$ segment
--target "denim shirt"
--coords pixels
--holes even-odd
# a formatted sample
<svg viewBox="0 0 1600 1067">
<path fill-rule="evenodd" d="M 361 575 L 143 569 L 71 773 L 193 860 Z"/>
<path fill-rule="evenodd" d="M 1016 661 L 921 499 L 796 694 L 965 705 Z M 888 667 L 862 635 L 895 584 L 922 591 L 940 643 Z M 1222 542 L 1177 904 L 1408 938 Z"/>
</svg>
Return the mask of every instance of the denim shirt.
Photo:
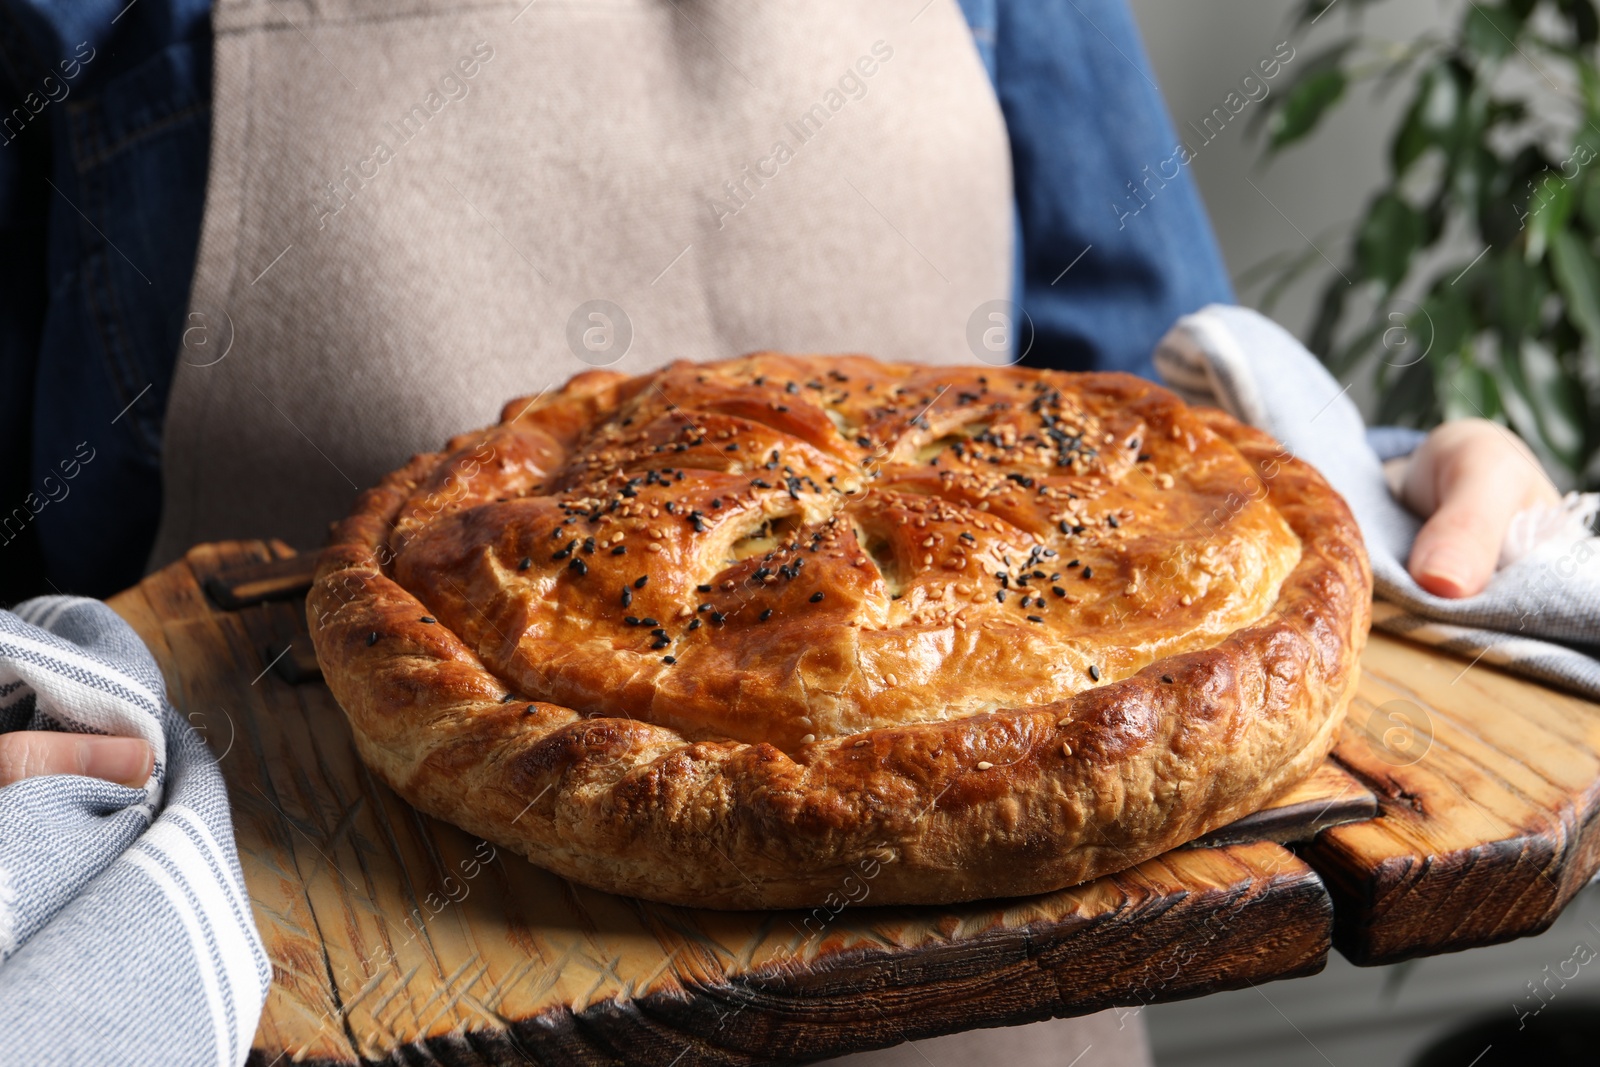
<svg viewBox="0 0 1600 1067">
<path fill-rule="evenodd" d="M 162 417 L 184 329 L 206 183 L 211 72 L 210 0 L 75 0 L 0 0 L 0 278 L 0 508 L 0 603 L 49 590 L 105 596 L 138 581 L 160 516 Z M 1176 140 L 1125 0 L 959 0 L 1004 113 L 1011 145 L 1018 239 L 1014 295 L 1031 324 L 1016 331 L 1024 363 L 1063 369 L 1118 369 L 1153 377 L 1150 351 L 1175 318 L 1211 302 L 1233 300 L 1225 268 L 1189 174 L 1149 185 L 1146 168 L 1171 157 Z M 1135 189 L 1144 206 L 1134 214 L 1125 207 Z"/>
</svg>

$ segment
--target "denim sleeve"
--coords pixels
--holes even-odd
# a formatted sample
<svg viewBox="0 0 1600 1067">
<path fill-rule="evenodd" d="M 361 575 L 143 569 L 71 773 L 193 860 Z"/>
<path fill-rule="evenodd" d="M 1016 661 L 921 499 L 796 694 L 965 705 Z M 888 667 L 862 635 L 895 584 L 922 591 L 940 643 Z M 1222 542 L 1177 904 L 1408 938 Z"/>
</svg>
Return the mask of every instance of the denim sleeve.
<svg viewBox="0 0 1600 1067">
<path fill-rule="evenodd" d="M 6 279 L 18 283 L 0 304 L 0 442 L 8 474 L 0 501 L 0 594 L 11 599 L 34 592 L 70 591 L 103 597 L 138 580 L 159 518 L 161 426 L 183 326 L 198 237 L 209 149 L 210 41 L 208 0 L 76 0 L 0 0 L 0 232 L 20 238 L 4 258 Z"/>
<path fill-rule="evenodd" d="M 1415 428 L 1399 426 L 1376 426 L 1367 428 L 1366 434 L 1367 442 L 1381 462 L 1410 454 L 1418 447 L 1426 436 L 1426 432 Z"/>
<path fill-rule="evenodd" d="M 1151 351 L 1176 318 L 1213 302 L 1235 302 L 1226 270 L 1196 190 L 1185 165 L 1126 0 L 968 0 L 963 6 L 971 20 L 993 13 L 993 70 L 1010 138 L 1020 235 L 1019 302 L 1033 324 L 1033 340 L 1024 362 L 1059 369 L 1123 370 L 1153 378 Z M 983 54 L 986 26 L 973 25 Z"/>
</svg>

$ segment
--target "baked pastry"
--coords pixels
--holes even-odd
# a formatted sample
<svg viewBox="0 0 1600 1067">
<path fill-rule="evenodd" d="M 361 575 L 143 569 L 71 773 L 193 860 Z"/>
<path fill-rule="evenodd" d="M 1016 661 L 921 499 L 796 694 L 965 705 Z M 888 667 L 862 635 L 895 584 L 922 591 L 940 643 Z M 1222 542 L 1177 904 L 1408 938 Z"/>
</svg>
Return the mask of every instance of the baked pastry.
<svg viewBox="0 0 1600 1067">
<path fill-rule="evenodd" d="M 679 904 L 725 908 L 812 906 L 839 895 L 844 878 L 871 867 L 870 903 L 939 903 L 1049 891 L 1127 867 L 1249 813 L 1310 773 L 1327 754 L 1355 684 L 1370 613 L 1370 573 L 1358 529 L 1344 502 L 1317 473 L 1263 434 L 1133 376 L 880 363 L 862 356 L 811 358 L 764 353 L 722 363 L 678 363 L 642 378 L 591 370 L 557 391 L 507 404 L 499 425 L 460 436 L 383 479 L 334 530 L 307 604 L 317 655 L 369 767 L 414 805 L 591 887 Z"/>
</svg>

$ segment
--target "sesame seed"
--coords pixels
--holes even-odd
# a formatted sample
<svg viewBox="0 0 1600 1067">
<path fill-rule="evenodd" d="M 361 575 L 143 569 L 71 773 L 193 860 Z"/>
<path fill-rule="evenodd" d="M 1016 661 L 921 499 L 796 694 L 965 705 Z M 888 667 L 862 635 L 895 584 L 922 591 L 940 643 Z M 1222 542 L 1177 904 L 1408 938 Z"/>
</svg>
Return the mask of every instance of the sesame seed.
<svg viewBox="0 0 1600 1067">
<path fill-rule="evenodd" d="M 518 567 L 519 570 L 524 571 L 532 567 L 533 562 L 530 557 L 523 557 L 520 561 Z"/>
<path fill-rule="evenodd" d="M 766 621 L 773 615 L 774 611 L 772 608 L 767 608 L 762 611 L 758 617 L 759 621 Z"/>
<path fill-rule="evenodd" d="M 420 618 L 421 623 L 432 624 L 436 622 L 436 619 L 431 616 L 425 615 Z"/>
<path fill-rule="evenodd" d="M 1052 586 L 1052 592 L 1058 597 L 1064 597 L 1067 595 L 1065 589 L 1059 586 Z"/>
<path fill-rule="evenodd" d="M 1088 672 L 1093 681 L 1098 681 L 1100 678 L 1100 671 L 1096 665 L 1089 665 Z"/>
<path fill-rule="evenodd" d="M 668 665 L 674 665 L 677 661 L 675 657 L 671 655 L 662 656 L 662 662 Z"/>
<path fill-rule="evenodd" d="M 976 765 L 977 769 L 981 771 L 985 771 L 991 769 L 994 765 L 988 761 L 978 761 Z"/>
<path fill-rule="evenodd" d="M 820 603 L 824 598 L 824 594 L 822 591 L 814 592 L 808 600 L 812 603 Z"/>
<path fill-rule="evenodd" d="M 1074 753 L 1070 744 L 1065 742 L 1062 745 L 1063 756 L 1069 757 Z"/>
<path fill-rule="evenodd" d="M 641 589 L 648 583 L 648 575 L 644 575 L 634 581 L 633 586 L 636 589 Z"/>
<path fill-rule="evenodd" d="M 712 586 L 708 584 L 701 584 L 696 586 L 697 591 L 703 593 L 708 593 L 712 591 Z"/>
<path fill-rule="evenodd" d="M 369 633 L 366 643 L 370 647 L 376 644 L 379 639 L 379 635 L 376 631 Z"/>
<path fill-rule="evenodd" d="M 687 628 L 688 631 L 693 631 L 699 628 L 702 624 L 702 620 L 695 618 L 690 623 Z"/>
<path fill-rule="evenodd" d="M 814 733 L 808 733 L 801 736 L 801 743 L 806 744 L 814 743 L 816 739 Z"/>
<path fill-rule="evenodd" d="M 624 608 L 630 606 L 632 601 L 632 591 L 625 587 L 621 590 L 621 604 Z"/>
<path fill-rule="evenodd" d="M 659 621 L 650 617 L 645 617 L 639 620 L 639 625 L 650 627 L 655 627 L 659 626 Z"/>
<path fill-rule="evenodd" d="M 588 569 L 586 564 L 581 558 L 573 558 L 568 567 L 580 578 L 586 575 Z"/>
<path fill-rule="evenodd" d="M 513 702 L 517 699 L 514 693 L 507 693 L 499 700 L 503 704 Z"/>
<path fill-rule="evenodd" d="M 1030 621 L 1036 623 L 1042 623 L 1043 621 L 1041 616 L 1031 614 L 1025 617 Z"/>
<path fill-rule="evenodd" d="M 1091 567 L 1083 567 L 1082 577 L 1085 579 L 1093 579 L 1093 571 Z"/>
<path fill-rule="evenodd" d="M 611 554 L 616 555 L 626 555 L 627 549 L 626 545 L 618 544 L 611 549 Z"/>
</svg>

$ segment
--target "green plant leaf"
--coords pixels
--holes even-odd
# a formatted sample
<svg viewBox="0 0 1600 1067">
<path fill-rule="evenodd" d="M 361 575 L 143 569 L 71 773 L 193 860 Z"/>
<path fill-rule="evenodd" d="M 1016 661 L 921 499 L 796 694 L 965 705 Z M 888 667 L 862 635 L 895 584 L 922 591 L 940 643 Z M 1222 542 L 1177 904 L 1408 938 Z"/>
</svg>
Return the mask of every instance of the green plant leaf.
<svg viewBox="0 0 1600 1067">
<path fill-rule="evenodd" d="M 1551 261 L 1554 275 L 1563 299 L 1565 315 L 1583 333 L 1593 351 L 1600 352 L 1600 266 L 1582 239 L 1571 231 L 1563 231 L 1553 235 L 1550 247 Z"/>
<path fill-rule="evenodd" d="M 1542 259 L 1551 238 L 1565 229 L 1572 213 L 1574 197 L 1571 183 L 1557 174 L 1547 174 L 1539 184 L 1530 205 L 1526 223 L 1525 258 L 1527 263 L 1536 264 Z"/>
<path fill-rule="evenodd" d="M 1501 350 L 1498 354 L 1498 381 L 1501 386 L 1505 409 L 1512 425 L 1547 465 L 1574 474 L 1581 468 L 1582 454 L 1581 413 L 1570 390 L 1563 388 L 1565 381 L 1553 354 L 1537 342 L 1526 339 L 1517 351 Z"/>
<path fill-rule="evenodd" d="M 1433 373 L 1427 361 L 1420 361 L 1403 368 L 1395 382 L 1380 395 L 1377 416 L 1379 424 L 1426 425 L 1438 420 L 1438 401 Z"/>
<path fill-rule="evenodd" d="M 1468 10 L 1462 33 L 1463 40 L 1468 50 L 1492 62 L 1496 62 L 1504 58 L 1514 47 L 1514 42 L 1521 29 L 1522 21 L 1513 11 L 1501 6 L 1488 6 L 1473 1 Z"/>
<path fill-rule="evenodd" d="M 1328 109 L 1341 98 L 1347 85 L 1347 76 L 1341 64 L 1344 56 L 1354 43 L 1346 40 L 1307 60 L 1290 85 L 1286 87 L 1276 108 L 1267 120 L 1269 133 L 1268 146 L 1270 151 L 1276 152 L 1309 134 L 1316 126 Z"/>
<path fill-rule="evenodd" d="M 1442 391 L 1441 402 L 1445 421 L 1471 417 L 1494 419 L 1502 413 L 1499 391 L 1493 376 L 1469 360 L 1456 360 L 1448 379 L 1448 383 Z"/>
<path fill-rule="evenodd" d="M 1600 233 L 1600 174 L 1591 173 L 1585 181 L 1580 198 L 1579 214 L 1590 231 Z"/>
<path fill-rule="evenodd" d="M 1357 233 L 1356 262 L 1366 276 L 1380 281 L 1387 290 L 1392 290 L 1406 274 L 1413 254 L 1422 241 L 1427 226 L 1421 214 L 1393 192 L 1383 192 L 1372 202 Z"/>
<path fill-rule="evenodd" d="M 1600 19 L 1591 0 L 1562 0 L 1560 7 L 1563 14 L 1572 25 L 1575 43 L 1581 46 L 1591 45 L 1600 39 Z"/>
</svg>

